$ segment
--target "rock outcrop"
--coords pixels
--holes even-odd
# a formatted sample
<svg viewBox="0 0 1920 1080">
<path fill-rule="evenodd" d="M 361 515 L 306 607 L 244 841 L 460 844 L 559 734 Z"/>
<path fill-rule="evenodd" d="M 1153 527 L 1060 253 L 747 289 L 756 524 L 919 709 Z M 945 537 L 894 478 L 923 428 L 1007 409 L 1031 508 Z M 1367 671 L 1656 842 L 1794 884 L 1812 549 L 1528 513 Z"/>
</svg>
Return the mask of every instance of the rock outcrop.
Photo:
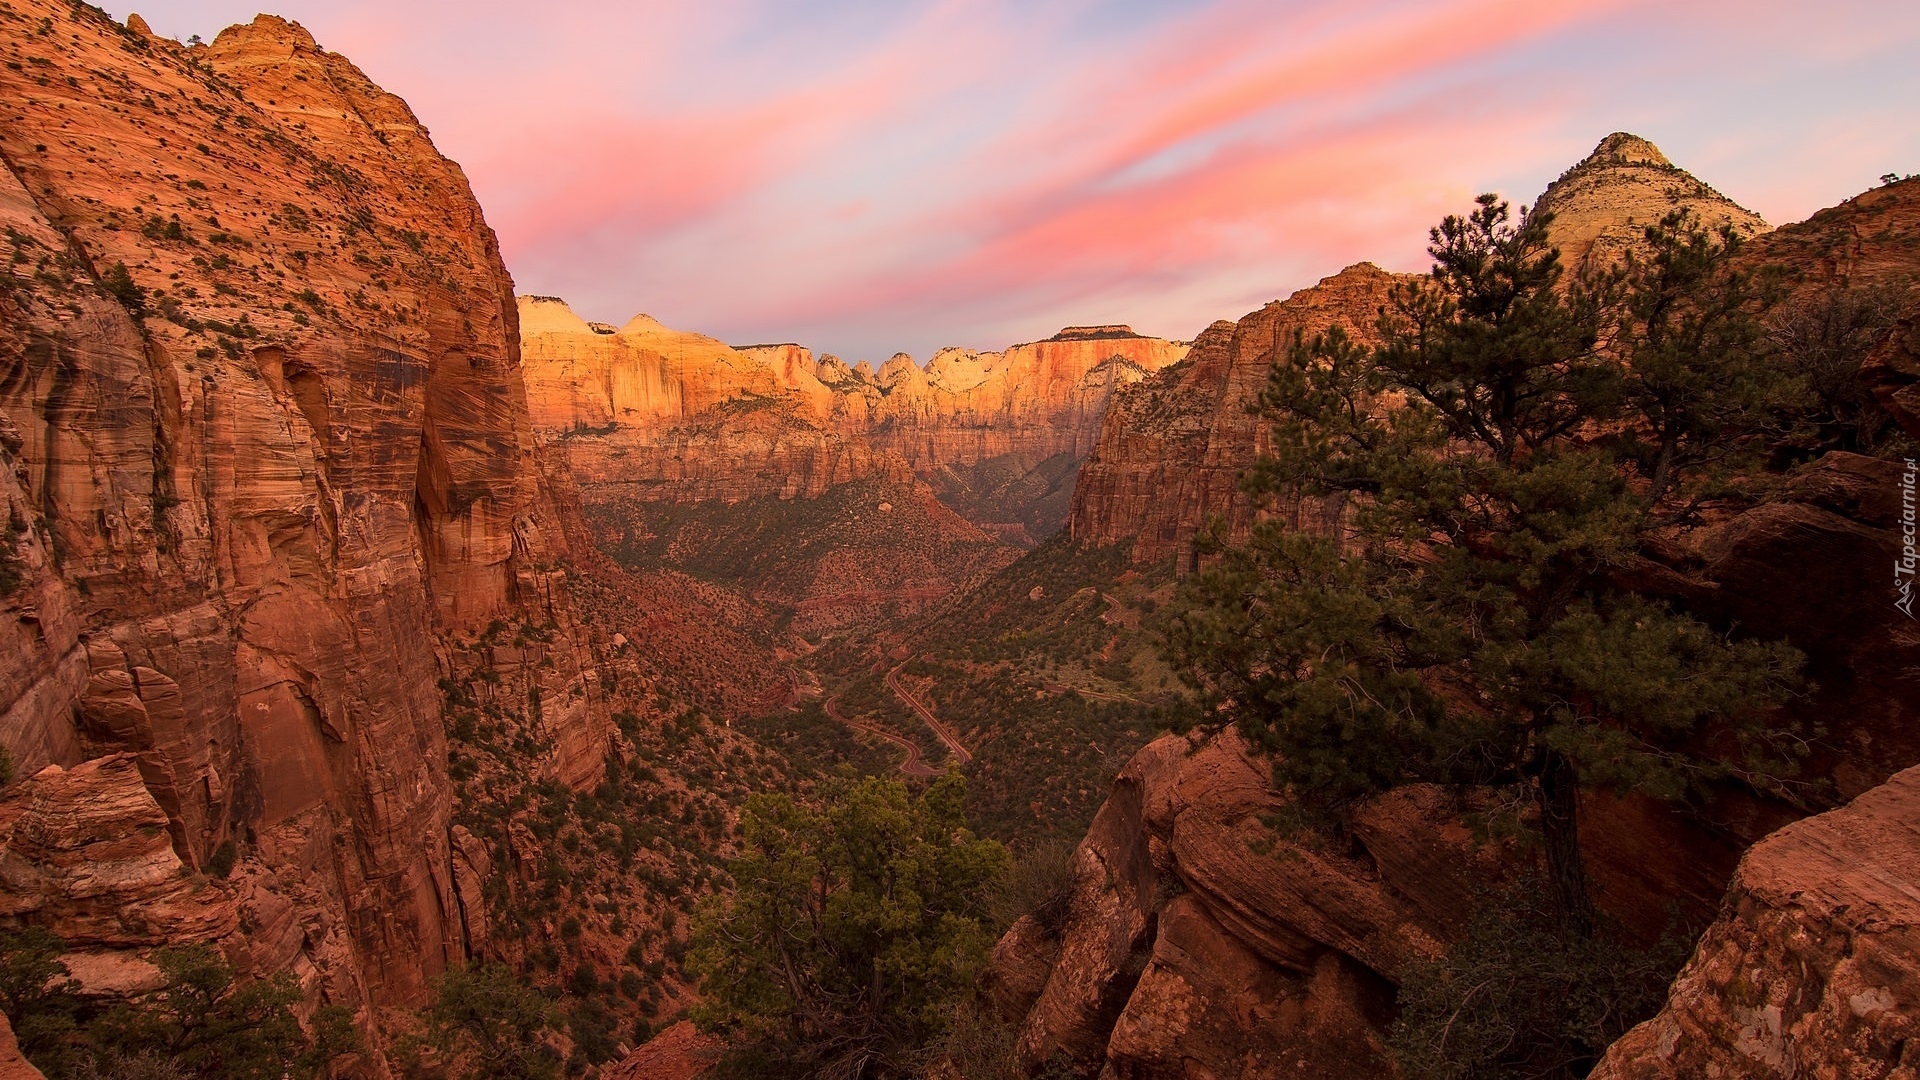
<svg viewBox="0 0 1920 1080">
<path fill-rule="evenodd" d="M 1402 278 L 1363 262 L 1248 315 L 1237 323 L 1217 322 L 1200 334 L 1186 359 L 1117 393 L 1102 425 L 1099 440 L 1079 474 L 1067 527 L 1075 540 L 1096 545 L 1130 543 L 1135 561 L 1176 560 L 1184 570 L 1192 563 L 1194 538 L 1216 517 L 1223 519 L 1230 537 L 1244 537 L 1255 519 L 1255 508 L 1239 486 L 1242 475 L 1268 447 L 1267 423 L 1251 411 L 1265 385 L 1273 361 L 1290 349 L 1297 333 L 1309 340 L 1338 326 L 1360 343 L 1375 340 L 1378 313 Z M 1324 511 L 1315 503 L 1281 508 L 1305 527 L 1312 527 Z"/>
<path fill-rule="evenodd" d="M 873 372 L 790 344 L 732 348 L 700 335 L 669 330 L 644 314 L 614 332 L 592 326 L 554 297 L 520 298 L 531 417 L 542 436 L 568 440 L 573 469 L 590 501 L 597 485 L 619 484 L 636 497 L 671 502 L 817 497 L 835 485 L 871 478 L 904 484 L 918 477 L 957 493 L 954 507 L 983 525 L 1003 525 L 1041 536 L 1059 524 L 1059 509 L 1024 520 L 1020 505 L 989 507 L 963 493 L 982 484 L 969 473 L 984 463 L 1021 463 L 1013 478 L 984 486 L 998 491 L 1061 455 L 1076 462 L 1089 451 L 1112 393 L 1184 357 L 1186 346 L 1134 334 L 1126 327 L 1070 328 L 1053 338 L 996 352 L 943 349 L 923 369 L 901 353 Z M 1071 469 L 1058 469 L 1039 495 L 1059 489 Z"/>
<path fill-rule="evenodd" d="M 44 1074 L 27 1061 L 20 1051 L 11 1028 L 4 1015 L 0 1015 L 0 1080 L 45 1080 Z"/>
<path fill-rule="evenodd" d="M 1614 265 L 1643 244 L 1644 230 L 1675 211 L 1690 211 L 1699 224 L 1714 231 L 1726 226 L 1746 240 L 1765 233 L 1770 228 L 1760 216 L 1744 209 L 1672 162 L 1650 141 L 1627 133 L 1614 133 L 1604 138 L 1591 155 L 1562 174 L 1535 202 L 1534 211 L 1554 214 L 1548 229 L 1552 243 L 1561 250 L 1564 265 L 1573 271 Z"/>
<path fill-rule="evenodd" d="M 144 782 L 134 754 L 120 754 L 93 760 L 68 771 L 51 764 L 24 785 L 24 808 L 0 853 L 0 916 L 53 925 L 70 946 L 81 948 L 153 944 L 199 944 L 222 938 L 239 929 L 239 906 L 230 892 L 196 879 L 177 854 L 169 834 L 170 821 Z"/>
<path fill-rule="evenodd" d="M 1920 761 L 1913 669 L 1920 640 L 1894 601 L 1905 471 L 1898 461 L 1833 450 L 1784 476 L 1762 501 L 1697 526 L 1629 568 L 1633 587 L 1759 637 L 1785 638 L 1805 652 L 1814 692 L 1789 708 L 1822 735 L 1809 746 L 1804 771 L 1832 782 L 1791 802 L 1731 788 L 1685 813 L 1638 800 L 1584 799 L 1580 837 L 1599 905 L 1644 940 L 1660 932 L 1649 918 L 1673 908 L 1699 919 L 1734 891 L 1665 1014 L 1615 1049 L 1607 1076 L 1903 1076 L 1912 1069 L 1913 975 L 1911 801 L 1920 779 L 1898 771 Z M 1498 880 L 1511 854 L 1462 842 L 1462 807 L 1423 787 L 1395 791 L 1355 813 L 1352 850 L 1333 852 L 1263 830 L 1278 802 L 1263 770 L 1226 737 L 1194 750 L 1165 739 L 1128 765 L 1078 854 L 1074 914 L 1057 941 L 1018 925 L 997 952 L 995 1001 L 1023 1020 L 1023 1055 L 1034 1068 L 1056 1057 L 1085 1075 L 1177 1075 L 1175 1061 L 1221 1075 L 1379 1076 L 1379 1031 L 1406 958 L 1437 954 L 1462 924 L 1472 895 L 1451 872 Z M 1097 543 L 1131 543 L 1137 559 L 1190 558 L 1190 537 L 1216 515 L 1237 531 L 1251 518 L 1234 480 L 1260 453 L 1259 423 L 1245 413 L 1272 357 L 1274 329 L 1310 290 L 1272 308 L 1268 326 L 1216 324 L 1197 341 L 1191 358 L 1118 398 L 1076 495 L 1073 536 Z M 1884 406 L 1919 438 L 1916 272 L 1920 184 L 1892 184 L 1772 233 L 1721 208 L 1746 233 L 1745 266 L 1782 265 L 1796 302 L 1860 288 L 1902 312 L 1892 330 L 1873 340 L 1866 370 Z M 1613 138 L 1557 188 L 1570 223 L 1591 230 L 1591 251 L 1619 252 L 1668 198 L 1648 177 L 1679 178 L 1637 140 Z M 1369 267 L 1320 284 L 1385 279 L 1344 315 L 1359 319 L 1392 282 Z M 1852 808 L 1793 825 L 1822 799 L 1859 799 Z M 1624 169 L 1627 195 L 1615 200 L 1593 184 Z M 1169 507 L 1146 495 L 1176 488 L 1204 493 Z M 1250 368 L 1230 396 L 1223 373 L 1234 359 Z M 1601 227 L 1605 212 L 1636 217 L 1631 231 Z M 1217 487 L 1198 482 L 1200 460 L 1221 472 Z M 1281 507 L 1307 529 L 1317 522 L 1299 507 Z M 1344 1048 L 1324 1062 L 1310 1056 L 1321 1043 Z M 1786 827 L 1754 850 L 1735 880 L 1741 852 Z"/>
<path fill-rule="evenodd" d="M 1383 1048 L 1369 1033 L 1365 1014 L 1384 1003 L 1388 991 L 1380 981 L 1312 935 L 1376 943 L 1386 953 L 1433 950 L 1431 933 L 1394 906 L 1376 881 L 1328 893 L 1323 887 L 1347 881 L 1316 856 L 1298 864 L 1257 854 L 1248 844 L 1273 842 L 1260 818 L 1279 807 L 1261 768 L 1231 733 L 1199 748 L 1171 735 L 1148 746 L 1126 767 L 1074 859 L 1075 882 L 1069 913 L 1055 943 L 1049 943 L 1031 926 L 1018 927 L 996 953 L 996 981 L 1028 989 L 1018 1053 L 1029 1069 L 1066 1066 L 1077 1074 L 1164 1075 L 1183 1066 L 1222 1076 L 1355 1075 L 1325 1071 L 1336 1063 L 1381 1066 Z M 1044 974 L 1022 970 L 1051 952 Z M 1311 914 L 1296 926 L 1283 922 L 1295 909 Z"/>
<path fill-rule="evenodd" d="M 512 284 L 462 171 L 436 151 L 410 109 L 295 25 L 266 15 L 191 49 L 114 23 L 92 7 L 26 0 L 1 13 L 0 215 L 8 259 L 0 275 L 0 538 L 0 739 L 27 780 L 5 791 L 13 823 L 0 864 L 0 908 L 93 947 L 129 949 L 216 937 L 248 971 L 295 970 L 313 998 L 364 1008 L 418 1002 L 434 974 L 465 953 L 452 857 L 441 692 L 443 635 L 510 615 L 561 627 L 542 681 L 563 684 L 573 730 L 534 770 L 584 784 L 605 756 L 606 704 L 597 700 L 591 648 L 566 636 L 565 599 L 533 461 Z M 224 883 L 193 884 L 223 851 L 239 857 Z M 252 930 L 239 944 L 225 936 L 237 913 Z"/>
<path fill-rule="evenodd" d="M 707 1071 L 718 1061 L 722 1047 L 714 1037 L 698 1033 L 691 1022 L 681 1021 L 668 1028 L 618 1062 L 607 1067 L 601 1074 L 606 1080 L 693 1080 Z"/>
<path fill-rule="evenodd" d="M 1595 1080 L 1655 1080 L 1700 1077 L 1751 1078 L 1829 1077 L 1862 1080 L 1913 1076 L 1920 1071 L 1920 849 L 1920 769 L 1909 769 L 1840 809 L 1789 825 L 1754 846 L 1740 862 L 1721 912 L 1674 983 L 1666 1009 L 1615 1043 L 1594 1073 Z"/>
<path fill-rule="evenodd" d="M 1533 857 L 1512 843 L 1479 837 L 1463 817 L 1486 806 L 1483 796 L 1427 786 L 1400 788 L 1372 799 L 1355 812 L 1350 843 L 1336 844 L 1285 824 L 1286 799 L 1271 787 L 1269 765 L 1231 729 L 1212 738 L 1161 737 L 1130 761 L 1075 855 L 1073 898 L 1062 929 L 1050 936 L 1029 918 L 1016 926 L 995 951 L 991 996 L 1021 1023 L 1020 1055 L 1031 1069 L 1064 1064 L 1078 1075 L 1177 1076 L 1196 1065 L 1219 1077 L 1373 1077 L 1388 1072 L 1382 1033 L 1391 1016 L 1394 989 L 1411 964 L 1434 959 L 1469 922 L 1483 889 L 1513 878 Z M 1708 910 L 1739 849 L 1641 800 L 1589 800 L 1582 840 L 1601 906 L 1645 940 L 1658 937 L 1671 902 L 1697 912 Z M 1679 841 L 1698 856 L 1686 865 L 1656 857 Z"/>
</svg>

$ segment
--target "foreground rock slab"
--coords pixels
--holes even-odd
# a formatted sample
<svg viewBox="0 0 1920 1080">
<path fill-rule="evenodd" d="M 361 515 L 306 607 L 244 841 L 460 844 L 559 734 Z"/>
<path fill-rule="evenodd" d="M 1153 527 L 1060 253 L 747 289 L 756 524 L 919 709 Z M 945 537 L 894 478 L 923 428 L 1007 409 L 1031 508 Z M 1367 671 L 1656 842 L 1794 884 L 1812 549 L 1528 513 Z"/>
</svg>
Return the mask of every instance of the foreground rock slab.
<svg viewBox="0 0 1920 1080">
<path fill-rule="evenodd" d="M 1920 768 L 1913 768 L 1857 798 L 1846 807 L 1792 824 L 1757 844 L 1741 862 L 1720 917 L 1701 940 L 1660 1015 L 1636 1028 L 1612 1047 L 1593 1076 L 1595 1080 L 1801 1077 L 1858 1080 L 1906 1079 L 1920 1075 L 1920 929 Z"/>
</svg>

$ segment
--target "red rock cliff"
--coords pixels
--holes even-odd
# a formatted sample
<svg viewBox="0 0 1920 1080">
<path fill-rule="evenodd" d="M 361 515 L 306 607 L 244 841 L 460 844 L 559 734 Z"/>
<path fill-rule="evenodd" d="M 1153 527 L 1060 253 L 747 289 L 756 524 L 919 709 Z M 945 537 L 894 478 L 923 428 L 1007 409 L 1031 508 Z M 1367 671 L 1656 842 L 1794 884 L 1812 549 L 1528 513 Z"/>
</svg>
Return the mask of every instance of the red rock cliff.
<svg viewBox="0 0 1920 1080">
<path fill-rule="evenodd" d="M 1130 541 L 1136 561 L 1178 560 L 1185 569 L 1195 536 L 1216 516 L 1224 518 L 1232 535 L 1243 536 L 1255 518 L 1252 505 L 1239 488 L 1241 475 L 1267 449 L 1267 424 L 1248 409 L 1258 399 L 1276 355 L 1284 356 L 1298 332 L 1309 338 L 1338 326 L 1361 342 L 1373 340 L 1376 316 L 1400 278 L 1363 262 L 1233 322 L 1216 322 L 1197 338 L 1187 359 L 1117 393 L 1101 427 L 1099 440 L 1080 472 L 1067 525 L 1075 540 L 1103 545 Z M 1312 518 L 1315 507 L 1305 505 L 1286 511 Z"/>
<path fill-rule="evenodd" d="M 1663 1080 L 1707 1076 L 1755 1078 L 1838 1077 L 1860 1080 L 1910 1076 L 1920 1064 L 1920 1013 L 1915 1003 L 1920 1000 L 1920 769 L 1909 769 L 1840 809 L 1787 826 L 1753 847 L 1739 865 L 1721 912 L 1674 983 L 1666 1009 L 1616 1042 L 1593 1074 L 1594 1080 Z"/>
<path fill-rule="evenodd" d="M 168 837 L 150 859 L 198 869 L 229 842 L 242 856 L 233 878 L 207 887 L 254 930 L 224 944 L 260 969 L 294 969 L 317 997 L 357 1004 L 411 1003 L 465 943 L 451 875 L 439 636 L 513 610 L 554 611 L 525 400 L 511 281 L 461 169 L 438 153 L 407 106 L 293 24 L 266 15 L 191 49 L 116 24 L 87 7 L 25 0 L 1 13 L 0 215 L 8 260 L 0 277 L 0 482 L 10 580 L 0 600 L 0 737 L 23 776 L 61 765 L 8 793 L 37 807 L 69 790 L 119 791 Z M 163 924 L 108 942 L 85 912 L 147 903 L 139 874 L 78 906 L 57 872 L 73 846 L 16 833 L 0 862 L 6 910 L 92 944 L 140 948 L 169 938 Z M 602 753 L 591 745 L 545 766 L 580 783 Z M 590 684 L 585 654 L 569 653 L 559 670 Z"/>
<path fill-rule="evenodd" d="M 923 368 L 899 354 L 873 373 L 790 344 L 736 348 L 638 316 L 618 330 L 588 324 L 555 298 L 520 299 L 531 410 L 537 431 L 569 440 L 573 470 L 583 485 L 618 483 L 643 497 L 677 501 L 813 497 L 836 485 L 872 477 L 904 483 L 916 476 L 940 484 L 988 460 L 1013 457 L 1032 465 L 1057 455 L 1086 456 L 1112 393 L 1184 357 L 1186 346 L 1134 334 L 1125 327 L 1076 328 L 1047 340 L 995 352 L 943 349 Z"/>
<path fill-rule="evenodd" d="M 1643 589 L 1764 637 L 1785 637 L 1806 652 L 1815 692 L 1791 707 L 1822 733 L 1804 767 L 1854 806 L 1792 826 L 1805 809 L 1731 790 L 1698 812 L 1590 796 L 1583 805 L 1581 839 L 1601 907 L 1645 934 L 1671 905 L 1699 916 L 1728 898 L 1664 1013 L 1616 1047 L 1599 1076 L 1905 1076 L 1912 1066 L 1914 936 L 1911 930 L 1911 771 L 1887 780 L 1920 759 L 1920 694 L 1909 675 L 1920 655 L 1911 620 L 1894 607 L 1891 571 L 1900 549 L 1899 462 L 1833 451 L 1787 476 L 1769 500 L 1691 532 L 1641 568 Z M 996 951 L 996 1001 L 1023 1022 L 1022 1054 L 1036 1068 L 1061 1055 L 1084 1075 L 1173 1075 L 1196 1066 L 1218 1075 L 1377 1076 L 1384 1072 L 1380 1035 L 1406 958 L 1434 954 L 1464 922 L 1473 878 L 1498 877 L 1515 853 L 1472 843 L 1459 814 L 1422 787 L 1392 791 L 1354 814 L 1354 846 L 1336 856 L 1267 833 L 1278 800 L 1261 763 L 1230 733 L 1196 748 L 1169 736 L 1133 758 L 1076 855 L 1073 910 L 1056 936 L 1023 920 Z M 1236 473 L 1258 455 L 1257 426 L 1245 412 L 1274 347 L 1250 318 L 1203 334 L 1189 362 L 1141 384 L 1117 402 L 1076 494 L 1074 535 L 1099 542 L 1132 541 L 1143 558 L 1174 553 L 1212 513 L 1244 521 L 1236 488 L 1202 483 L 1215 445 L 1232 447 L 1219 472 Z M 1882 289 L 1903 314 L 1865 368 L 1908 435 L 1920 437 L 1920 290 L 1914 287 L 1920 183 L 1877 189 L 1749 243 L 1748 265 L 1779 264 L 1803 295 L 1841 284 Z M 1175 485 L 1205 497 L 1168 508 L 1149 496 Z M 1248 366 L 1231 413 L 1223 408 L 1233 362 Z M 1268 310 L 1274 327 L 1312 289 Z M 1743 849 L 1787 825 L 1753 850 L 1737 878 L 1732 873 Z M 1229 442 L 1230 418 L 1254 433 Z"/>
</svg>

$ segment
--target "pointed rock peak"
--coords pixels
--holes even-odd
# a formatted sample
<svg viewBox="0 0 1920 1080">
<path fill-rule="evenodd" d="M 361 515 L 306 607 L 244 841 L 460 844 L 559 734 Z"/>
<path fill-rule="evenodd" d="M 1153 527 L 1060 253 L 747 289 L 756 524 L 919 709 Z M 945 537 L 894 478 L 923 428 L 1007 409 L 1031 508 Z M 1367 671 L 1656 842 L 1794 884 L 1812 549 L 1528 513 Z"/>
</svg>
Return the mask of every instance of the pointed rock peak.
<svg viewBox="0 0 1920 1080">
<path fill-rule="evenodd" d="M 1647 139 L 1617 131 L 1602 140 L 1591 155 L 1557 178 L 1533 204 L 1534 213 L 1550 213 L 1549 238 L 1569 266 L 1615 264 L 1644 244 L 1646 229 L 1677 209 L 1689 211 L 1708 230 L 1728 225 L 1749 238 L 1770 228 L 1760 216 L 1743 208 L 1673 162 Z"/>
<path fill-rule="evenodd" d="M 582 334 L 592 332 L 588 323 L 573 311 L 563 298 L 555 296 L 534 295 L 517 297 L 522 337 L 543 333 L 573 333 Z"/>
<path fill-rule="evenodd" d="M 258 14 L 250 24 L 238 24 L 227 27 L 215 39 L 215 46 L 235 47 L 271 42 L 292 48 L 296 52 L 305 49 L 319 50 L 317 43 L 311 34 L 299 23 L 269 14 Z"/>
<path fill-rule="evenodd" d="M 129 13 L 125 24 L 128 29 L 143 36 L 150 37 L 154 36 L 150 26 L 144 18 L 136 13 Z"/>
<path fill-rule="evenodd" d="M 1582 164 L 1587 165 L 1614 164 L 1644 164 L 1662 167 L 1672 167 L 1672 163 L 1660 149 L 1647 139 L 1625 132 L 1615 132 L 1605 137 Z"/>
<path fill-rule="evenodd" d="M 625 325 L 620 328 L 620 333 L 624 335 L 643 335 L 670 332 L 666 326 L 648 314 L 640 313 L 632 317 Z"/>
</svg>

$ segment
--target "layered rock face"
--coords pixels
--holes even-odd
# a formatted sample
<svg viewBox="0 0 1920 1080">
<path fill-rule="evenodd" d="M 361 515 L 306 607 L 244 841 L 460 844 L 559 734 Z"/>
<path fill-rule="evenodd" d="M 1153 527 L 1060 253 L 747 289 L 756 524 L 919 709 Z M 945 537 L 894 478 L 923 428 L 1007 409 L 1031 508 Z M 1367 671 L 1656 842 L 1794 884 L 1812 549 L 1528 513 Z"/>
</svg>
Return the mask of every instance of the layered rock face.
<svg viewBox="0 0 1920 1080">
<path fill-rule="evenodd" d="M 1713 1076 L 1734 1078 L 1843 1077 L 1855 1080 L 1913 1076 L 1920 1065 L 1920 853 L 1920 769 L 1909 769 L 1842 808 L 1790 825 L 1755 845 L 1738 866 L 1719 920 L 1710 927 L 1675 983 L 1665 1010 L 1615 1043 L 1593 1075 L 1598 1080 L 1621 1080 Z"/>
<path fill-rule="evenodd" d="M 1067 527 L 1075 538 L 1094 544 L 1130 543 L 1137 561 L 1175 560 L 1183 570 L 1192 559 L 1192 538 L 1215 517 L 1224 518 L 1231 537 L 1245 536 L 1255 511 L 1239 488 L 1239 479 L 1265 449 L 1265 423 L 1250 413 L 1275 357 L 1284 357 L 1297 331 L 1309 338 L 1337 325 L 1362 344 L 1375 340 L 1377 319 L 1399 277 L 1362 263 L 1235 322 L 1217 322 L 1198 337 L 1187 361 L 1117 394 L 1075 488 Z M 1634 136 L 1614 133 L 1539 198 L 1538 209 L 1555 213 L 1550 234 L 1570 267 L 1612 264 L 1641 241 L 1645 228 L 1676 209 L 1689 209 L 1708 227 L 1730 226 L 1745 238 L 1764 234 L 1768 225 L 1671 163 L 1651 143 Z M 1291 506 L 1276 510 L 1311 528 L 1322 508 Z"/>
<path fill-rule="evenodd" d="M 1206 740 L 1165 735 L 1134 756 L 1074 857 L 1075 882 L 1068 916 L 1052 934 L 1028 916 L 995 949 L 992 993 L 1002 1009 L 1021 1019 L 1020 1055 L 1031 1069 L 1065 1064 L 1077 1074 L 1149 1077 L 1204 1075 L 1247 1077 L 1375 1077 L 1391 1072 L 1381 1034 L 1392 1013 L 1393 990 L 1411 965 L 1435 959 L 1470 920 L 1484 890 L 1511 879 L 1529 858 L 1513 842 L 1479 839 L 1462 816 L 1487 807 L 1483 798 L 1430 786 L 1403 787 L 1372 799 L 1355 812 L 1351 844 L 1336 844 L 1276 825 L 1287 800 L 1270 786 L 1270 767 L 1232 730 Z M 1583 841 L 1601 905 L 1645 939 L 1659 936 L 1669 901 L 1707 910 L 1738 850 L 1638 800 L 1591 802 Z M 1680 837 L 1695 846 L 1696 859 L 1682 864 L 1656 857 Z"/>
<path fill-rule="evenodd" d="M 1581 839 L 1599 904 L 1644 939 L 1660 930 L 1647 920 L 1676 906 L 1695 918 L 1716 910 L 1743 850 L 1789 824 L 1754 851 L 1666 1012 L 1614 1050 L 1606 1076 L 1896 1076 L 1912 1069 L 1913 961 L 1920 948 L 1910 926 L 1913 773 L 1887 778 L 1919 761 L 1912 621 L 1894 605 L 1905 471 L 1898 461 L 1834 451 L 1786 476 L 1767 500 L 1671 539 L 1671 546 L 1623 569 L 1637 589 L 1764 638 L 1785 638 L 1804 651 L 1815 692 L 1790 708 L 1821 734 L 1803 767 L 1855 807 L 1793 826 L 1806 808 L 1732 789 L 1684 814 L 1644 801 L 1583 800 Z M 1462 810 L 1426 788 L 1399 789 L 1355 813 L 1353 850 L 1336 854 L 1268 833 L 1264 820 L 1277 804 L 1263 768 L 1229 735 L 1198 749 L 1155 743 L 1130 763 L 1077 856 L 1074 913 L 1056 939 L 1029 923 L 1018 925 L 996 953 L 997 1000 L 1023 1022 L 1023 1054 L 1034 1068 L 1058 1056 L 1085 1075 L 1164 1076 L 1195 1064 L 1214 1075 L 1382 1075 L 1378 1031 L 1406 958 L 1437 954 L 1462 924 L 1472 898 L 1453 874 L 1498 881 L 1513 853 L 1465 843 Z M 1797 305 L 1851 289 L 1899 312 L 1891 331 L 1874 338 L 1865 373 L 1910 436 L 1920 436 L 1919 351 L 1920 184 L 1879 188 L 1799 224 L 1753 236 L 1742 257 L 1748 266 L 1783 265 Z M 1084 472 L 1073 524 L 1077 538 L 1132 543 L 1143 558 L 1166 557 L 1213 513 L 1246 520 L 1231 489 L 1177 515 L 1125 494 L 1198 473 L 1177 461 L 1212 445 L 1221 395 L 1152 400 L 1246 337 L 1246 324 L 1210 328 L 1188 362 L 1122 395 Z M 1609 139 L 1626 163 L 1591 161 L 1577 170 L 1638 169 L 1635 144 Z M 1252 465 L 1260 446 L 1253 429 L 1231 471 Z M 1593 231 L 1629 244 L 1646 222 L 1627 232 Z M 1312 1055 L 1321 1043 L 1345 1048 L 1322 1060 Z M 1249 377 L 1236 412 L 1258 391 Z"/>
<path fill-rule="evenodd" d="M 1644 230 L 1675 211 L 1690 211 L 1699 224 L 1713 230 L 1728 227 L 1738 236 L 1749 239 L 1765 233 L 1770 228 L 1760 216 L 1741 207 L 1673 163 L 1651 141 L 1626 133 L 1615 133 L 1605 137 L 1592 154 L 1560 176 L 1537 200 L 1533 210 L 1555 215 L 1549 226 L 1552 243 L 1561 250 L 1564 264 L 1573 270 L 1614 265 L 1643 244 Z"/>
<path fill-rule="evenodd" d="M 1137 562 L 1175 559 L 1184 570 L 1193 557 L 1193 538 L 1216 517 L 1224 518 L 1230 537 L 1244 537 L 1255 519 L 1255 508 L 1239 487 L 1241 476 L 1268 448 L 1267 423 L 1249 410 L 1265 386 L 1272 363 L 1294 344 L 1296 333 L 1309 340 L 1338 326 L 1362 344 L 1375 339 L 1378 313 L 1402 278 L 1363 262 L 1233 322 L 1216 322 L 1199 336 L 1186 360 L 1116 394 L 1102 425 L 1099 441 L 1080 471 L 1067 527 L 1075 540 L 1098 545 L 1130 542 Z M 1279 508 L 1303 527 L 1314 527 L 1327 511 L 1314 502 Z"/>
<path fill-rule="evenodd" d="M 699 335 L 669 330 L 642 315 L 617 330 L 587 324 L 556 298 L 523 297 L 520 301 L 529 396 L 534 424 L 544 435 L 568 439 L 573 468 L 590 500 L 593 485 L 621 485 L 636 497 L 669 502 L 815 497 L 836 485 L 868 479 L 967 486 L 961 475 L 986 462 L 1017 460 L 1022 476 L 1061 454 L 1076 460 L 1088 452 L 1113 391 L 1181 359 L 1186 346 L 1134 334 L 1126 327 L 1074 328 L 1050 339 L 991 353 L 943 349 L 923 369 L 902 353 L 875 371 L 789 344 L 732 348 Z M 977 524 L 1025 526 L 1023 520 L 993 521 L 971 514 Z M 1038 519 L 1033 530 L 1048 531 L 1048 520 Z"/>
<path fill-rule="evenodd" d="M 0 738 L 27 781 L 7 793 L 21 809 L 0 866 L 5 910 L 79 941 L 135 950 L 180 939 L 218 940 L 252 970 L 296 970 L 315 998 L 357 1004 L 411 1003 L 464 943 L 453 885 L 437 643 L 442 633 L 556 605 L 518 354 L 517 309 L 497 245 L 458 167 L 438 154 L 409 108 L 295 25 L 266 15 L 191 49 L 116 24 L 88 7 L 29 0 L 2 13 L 0 217 L 10 258 L 0 282 L 0 503 L 8 522 L 0 603 Z M 541 766 L 579 782 L 604 753 L 591 734 L 591 653 L 565 642 L 551 677 L 578 686 L 584 743 Z M 191 876 L 231 844 L 241 859 L 231 879 L 197 886 Z M 241 940 L 224 932 L 238 909 L 255 929 Z M 69 821 L 52 813 L 62 800 L 90 809 Z M 188 934 L 169 920 L 211 920 Z"/>
<path fill-rule="evenodd" d="M 634 573 L 677 569 L 740 589 L 755 600 L 793 611 L 793 628 L 808 634 L 870 624 L 917 610 L 1011 561 L 1017 549 L 1057 530 L 1064 516 L 1072 481 L 1114 392 L 1184 357 L 1187 346 L 1135 335 L 1127 326 L 1071 328 L 1053 338 L 995 353 L 942 349 L 923 369 L 902 353 L 876 371 L 788 344 L 731 348 L 708 337 L 671 330 L 643 315 L 618 328 L 585 322 L 557 298 L 523 297 L 520 301 L 531 415 L 548 458 L 565 464 L 598 545 Z"/>
</svg>

